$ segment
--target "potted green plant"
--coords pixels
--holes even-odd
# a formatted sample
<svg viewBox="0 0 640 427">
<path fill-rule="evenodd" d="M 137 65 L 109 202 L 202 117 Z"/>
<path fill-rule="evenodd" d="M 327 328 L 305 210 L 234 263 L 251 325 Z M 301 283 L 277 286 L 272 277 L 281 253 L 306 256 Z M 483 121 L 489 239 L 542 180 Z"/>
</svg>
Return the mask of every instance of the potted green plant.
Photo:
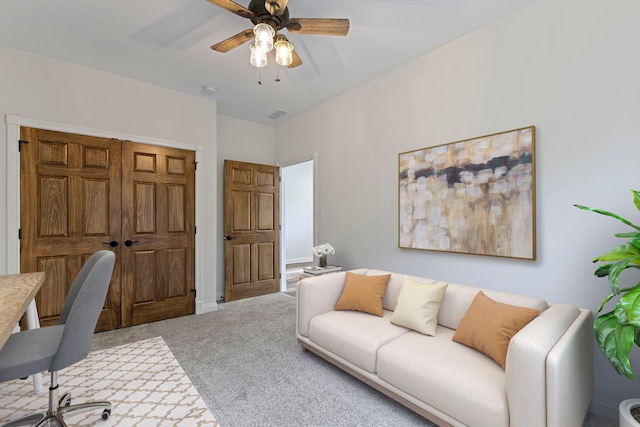
<svg viewBox="0 0 640 427">
<path fill-rule="evenodd" d="M 629 355 L 634 345 L 640 346 L 640 283 L 633 284 L 620 288 L 619 279 L 622 272 L 629 269 L 640 269 L 640 226 L 620 216 L 610 212 L 579 205 L 574 205 L 580 209 L 590 211 L 614 218 L 636 230 L 614 234 L 619 238 L 628 239 L 627 241 L 604 254 L 593 259 L 593 263 L 600 262 L 604 263 L 596 268 L 595 275 L 599 277 L 607 277 L 611 293 L 606 296 L 598 308 L 596 318 L 594 322 L 594 331 L 597 344 L 612 366 L 618 373 L 631 379 L 635 378 L 629 360 Z M 640 425 L 640 417 L 633 415 L 636 424 L 623 424 L 623 410 L 634 412 L 640 408 L 640 401 L 633 403 L 625 401 L 620 404 L 620 425 Z M 606 304 L 616 297 L 617 302 L 613 310 L 601 314 Z M 640 211 L 640 192 L 632 190 L 635 208 Z"/>
</svg>

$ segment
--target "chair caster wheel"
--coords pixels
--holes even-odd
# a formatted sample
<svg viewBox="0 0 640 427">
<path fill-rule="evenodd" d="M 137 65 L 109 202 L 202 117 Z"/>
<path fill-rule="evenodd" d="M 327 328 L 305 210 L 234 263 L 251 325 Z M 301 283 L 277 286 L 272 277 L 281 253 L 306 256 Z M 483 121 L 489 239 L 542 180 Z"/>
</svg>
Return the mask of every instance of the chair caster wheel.
<svg viewBox="0 0 640 427">
<path fill-rule="evenodd" d="M 111 413 L 111 410 L 109 409 L 105 409 L 102 413 L 101 417 L 103 421 L 104 420 L 107 420 L 109 417 Z"/>
</svg>

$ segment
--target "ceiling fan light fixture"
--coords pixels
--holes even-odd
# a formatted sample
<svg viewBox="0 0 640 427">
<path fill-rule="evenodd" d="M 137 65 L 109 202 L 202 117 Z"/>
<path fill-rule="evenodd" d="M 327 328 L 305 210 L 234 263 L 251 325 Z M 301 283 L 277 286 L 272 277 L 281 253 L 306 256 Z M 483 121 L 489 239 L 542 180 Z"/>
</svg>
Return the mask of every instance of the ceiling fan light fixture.
<svg viewBox="0 0 640 427">
<path fill-rule="evenodd" d="M 276 52 L 276 63 L 283 66 L 289 66 L 293 61 L 293 57 L 292 52 L 294 48 L 292 44 L 283 36 L 277 35 L 274 45 Z"/>
<path fill-rule="evenodd" d="M 275 35 L 275 31 L 269 24 L 263 23 L 259 23 L 254 26 L 253 30 L 255 35 L 255 45 L 257 49 L 262 50 L 265 54 L 273 49 L 273 38 Z"/>
<path fill-rule="evenodd" d="M 267 56 L 266 52 L 262 51 L 261 49 L 257 48 L 255 42 L 250 42 L 249 47 L 251 52 L 250 57 L 250 63 L 255 67 L 261 68 L 267 66 Z"/>
</svg>

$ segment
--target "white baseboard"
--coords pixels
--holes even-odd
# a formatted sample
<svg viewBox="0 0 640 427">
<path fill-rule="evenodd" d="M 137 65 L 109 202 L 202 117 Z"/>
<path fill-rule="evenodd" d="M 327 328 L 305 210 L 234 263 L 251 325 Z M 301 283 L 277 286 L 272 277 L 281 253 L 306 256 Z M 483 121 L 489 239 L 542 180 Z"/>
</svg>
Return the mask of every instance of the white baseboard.
<svg viewBox="0 0 640 427">
<path fill-rule="evenodd" d="M 203 314 L 211 312 L 214 312 L 218 310 L 218 306 L 217 302 L 209 303 L 196 302 L 196 314 Z"/>
<path fill-rule="evenodd" d="M 599 399 L 593 398 L 590 406 L 589 411 L 594 414 L 614 420 L 617 420 L 619 415 L 619 402 L 612 402 Z"/>
<path fill-rule="evenodd" d="M 305 258 L 291 258 L 286 260 L 286 264 L 293 264 L 304 263 L 313 262 L 313 257 L 309 258 L 307 257 Z"/>
</svg>

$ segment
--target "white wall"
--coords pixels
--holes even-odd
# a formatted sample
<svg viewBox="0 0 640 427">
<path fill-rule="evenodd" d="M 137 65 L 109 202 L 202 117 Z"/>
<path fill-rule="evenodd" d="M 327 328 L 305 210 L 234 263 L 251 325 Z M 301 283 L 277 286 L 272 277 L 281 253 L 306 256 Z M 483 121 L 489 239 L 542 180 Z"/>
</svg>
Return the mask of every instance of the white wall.
<svg viewBox="0 0 640 427">
<path fill-rule="evenodd" d="M 216 146 L 217 110 L 215 101 L 184 94 L 78 66 L 0 47 L 0 155 L 0 199 L 7 208 L 7 185 L 16 185 L 7 181 L 7 130 L 5 119 L 6 114 L 62 124 L 204 146 L 203 158 L 197 172 L 203 174 L 204 182 L 214 182 L 217 178 Z M 202 238 L 203 250 L 199 257 L 206 259 L 216 259 L 216 230 L 214 225 L 216 220 L 216 188 L 214 185 L 201 201 L 204 210 L 211 213 L 210 222 L 198 223 L 198 233 Z M 202 290 L 204 294 L 196 298 L 205 306 L 215 303 L 215 263 L 200 263 L 205 281 Z M 0 212 L 0 274 L 7 272 L 7 255 L 5 246 L 8 231 L 13 239 L 17 230 L 7 230 L 7 210 L 3 207 Z"/>
<path fill-rule="evenodd" d="M 223 216 L 222 189 L 223 160 L 227 159 L 275 165 L 275 127 L 217 115 L 216 101 L 189 95 L 90 69 L 6 48 L 0 47 L 0 148 L 0 180 L 0 198 L 7 207 L 7 190 L 6 159 L 7 133 L 5 119 L 6 114 L 74 126 L 204 146 L 203 159 L 197 171 L 203 174 L 204 190 L 203 210 L 204 216 L 197 225 L 204 249 L 199 257 L 204 279 L 203 295 L 197 296 L 205 310 L 215 308 L 215 303 L 223 293 L 224 286 L 223 279 L 222 220 Z M 7 273 L 7 255 L 5 242 L 8 237 L 6 208 L 0 211 L 0 274 Z"/>
<path fill-rule="evenodd" d="M 217 268 L 216 283 L 216 296 L 219 300 L 224 295 L 224 248 L 222 236 L 224 236 L 223 211 L 224 207 L 223 192 L 224 160 L 232 160 L 260 164 L 275 165 L 275 130 L 273 126 L 256 123 L 227 116 L 218 115 L 218 172 L 216 186 L 218 194 L 217 203 L 217 214 L 218 218 L 217 227 L 219 237 L 216 244 L 218 255 L 216 260 Z"/>
<path fill-rule="evenodd" d="M 335 262 L 349 268 L 373 267 L 543 297 L 552 302 L 569 303 L 595 310 L 608 291 L 606 280 L 593 277 L 592 258 L 607 251 L 616 241 L 611 235 L 626 228 L 607 218 L 573 208 L 574 202 L 609 209 L 639 221 L 628 189 L 639 189 L 640 134 L 637 127 L 640 114 L 640 56 L 635 54 L 640 36 L 640 3 L 634 0 L 539 0 L 528 7 L 449 44 L 398 69 L 276 127 L 276 157 L 278 161 L 318 150 L 318 210 L 324 210 L 324 220 L 318 220 L 318 239 L 336 246 Z M 398 153 L 531 125 L 537 126 L 537 261 L 532 261 L 398 249 Z M 638 384 L 617 375 L 595 347 L 595 391 L 593 411 L 614 418 L 619 400 L 639 396 Z M 635 351 L 632 363 L 640 375 L 639 351 Z"/>
<path fill-rule="evenodd" d="M 283 239 L 285 246 L 285 264 L 314 261 L 311 249 L 314 245 L 313 238 L 313 213 L 314 209 L 313 202 L 314 197 L 313 190 L 313 172 L 314 166 L 313 161 L 306 161 L 282 168 L 282 178 L 281 191 L 284 208 L 281 214 L 283 226 Z"/>
</svg>

